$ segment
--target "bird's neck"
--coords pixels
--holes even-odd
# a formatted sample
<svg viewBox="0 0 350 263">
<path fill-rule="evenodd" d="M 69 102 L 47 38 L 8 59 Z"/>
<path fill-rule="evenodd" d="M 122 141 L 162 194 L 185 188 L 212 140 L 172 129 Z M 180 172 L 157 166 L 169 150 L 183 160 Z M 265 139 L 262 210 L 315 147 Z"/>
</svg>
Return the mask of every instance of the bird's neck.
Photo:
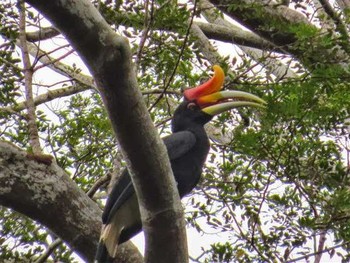
<svg viewBox="0 0 350 263">
<path fill-rule="evenodd" d="M 209 150 L 210 145 L 209 144 L 209 139 L 205 130 L 203 126 L 201 125 L 196 125 L 198 126 L 193 126 L 188 129 L 191 132 L 196 136 L 197 144 L 196 142 L 198 148 L 203 148 L 203 152 L 207 153 Z"/>
</svg>

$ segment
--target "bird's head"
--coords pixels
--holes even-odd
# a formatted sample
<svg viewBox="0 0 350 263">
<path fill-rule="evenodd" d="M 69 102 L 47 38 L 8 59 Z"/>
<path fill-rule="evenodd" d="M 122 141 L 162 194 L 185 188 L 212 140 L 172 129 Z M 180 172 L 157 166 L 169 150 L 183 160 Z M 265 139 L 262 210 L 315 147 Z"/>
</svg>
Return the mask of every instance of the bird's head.
<svg viewBox="0 0 350 263">
<path fill-rule="evenodd" d="M 196 124 L 203 125 L 211 120 L 214 116 L 231 109 L 244 106 L 265 108 L 266 102 L 262 99 L 252 94 L 246 92 L 233 90 L 219 91 L 222 89 L 225 77 L 223 69 L 217 65 L 213 65 L 214 74 L 211 79 L 197 87 L 191 88 L 184 91 L 184 100 L 175 111 L 173 121 L 173 132 L 187 128 L 183 126 Z"/>
</svg>

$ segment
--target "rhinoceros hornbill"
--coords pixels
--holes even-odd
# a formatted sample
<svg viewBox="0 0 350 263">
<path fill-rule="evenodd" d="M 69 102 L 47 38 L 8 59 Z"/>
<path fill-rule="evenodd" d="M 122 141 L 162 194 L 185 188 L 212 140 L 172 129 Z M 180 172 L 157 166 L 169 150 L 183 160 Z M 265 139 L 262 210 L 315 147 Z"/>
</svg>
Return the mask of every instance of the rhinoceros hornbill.
<svg viewBox="0 0 350 263">
<path fill-rule="evenodd" d="M 203 125 L 211 120 L 213 116 L 233 108 L 243 106 L 247 106 L 264 107 L 265 101 L 249 93 L 238 91 L 223 91 L 219 92 L 223 85 L 224 79 L 224 73 L 220 66 L 214 65 L 214 76 L 208 81 L 197 87 L 185 90 L 183 94 L 184 100 L 175 111 L 172 120 L 172 134 L 162 139 L 166 147 L 175 179 L 177 183 L 177 187 L 181 198 L 188 194 L 197 184 L 200 178 L 203 166 L 210 147 L 208 138 Z M 117 245 L 127 241 L 142 230 L 142 224 L 138 204 L 135 192 L 129 173 L 125 170 L 111 192 L 107 201 L 102 217 L 103 227 L 99 245 L 96 256 L 96 262 L 104 263 L 111 262 L 116 253 Z"/>
</svg>

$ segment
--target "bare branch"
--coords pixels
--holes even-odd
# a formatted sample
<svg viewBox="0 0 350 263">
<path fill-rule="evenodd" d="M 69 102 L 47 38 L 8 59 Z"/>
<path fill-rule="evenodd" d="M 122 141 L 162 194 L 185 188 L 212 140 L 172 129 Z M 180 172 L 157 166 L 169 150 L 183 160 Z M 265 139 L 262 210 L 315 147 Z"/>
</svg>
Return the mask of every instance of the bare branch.
<svg viewBox="0 0 350 263">
<path fill-rule="evenodd" d="M 39 95 L 38 96 L 34 98 L 34 105 L 37 106 L 44 103 L 51 101 L 55 99 L 60 98 L 67 96 L 69 96 L 89 89 L 91 88 L 83 85 L 77 84 L 77 85 L 51 90 L 50 90 L 46 93 Z M 3 107 L 5 108 L 0 108 L 0 112 L 2 111 L 6 112 L 13 113 L 23 110 L 26 106 L 26 101 L 23 101 L 13 106 Z"/>
<path fill-rule="evenodd" d="M 28 50 L 29 54 L 33 56 L 34 57 L 38 57 L 40 62 L 46 65 L 51 69 L 56 72 L 62 75 L 73 79 L 78 81 L 83 84 L 91 88 L 95 88 L 96 87 L 94 83 L 94 81 L 92 77 L 81 73 L 82 72 L 78 72 L 71 67 L 57 60 L 57 59 L 50 56 L 45 52 L 38 48 L 35 44 L 27 42 Z"/>
<path fill-rule="evenodd" d="M 18 9 L 19 7 L 19 35 L 20 47 L 21 51 L 24 70 L 25 89 L 26 101 L 27 115 L 27 119 L 29 138 L 29 142 L 31 147 L 34 154 L 41 154 L 42 150 L 40 145 L 38 129 L 36 122 L 35 104 L 34 104 L 32 87 L 33 69 L 30 61 L 27 44 L 26 37 L 25 29 L 26 25 L 25 4 L 23 0 L 19 0 Z"/>
<path fill-rule="evenodd" d="M 71 50 L 67 52 L 61 56 L 52 60 L 49 64 L 47 64 L 46 63 L 35 67 L 34 70 L 35 71 L 45 67 L 49 65 L 50 64 L 54 64 L 55 62 L 59 61 L 68 56 L 74 52 L 74 50 Z"/>
<path fill-rule="evenodd" d="M 53 252 L 56 248 L 62 244 L 62 240 L 59 238 L 57 238 L 48 246 L 46 250 L 35 262 L 36 263 L 44 263 Z"/>
<path fill-rule="evenodd" d="M 138 65 L 142 55 L 142 51 L 144 47 L 148 36 L 150 31 L 153 20 L 154 12 L 154 1 L 152 0 L 150 4 L 150 0 L 147 0 L 145 4 L 145 14 L 144 27 L 138 48 L 135 61 L 135 64 Z M 149 5 L 151 6 L 149 11 Z"/>
<path fill-rule="evenodd" d="M 320 235 L 319 239 L 319 243 L 318 246 L 317 251 L 323 251 L 324 249 L 326 238 L 326 230 L 323 230 Z M 315 255 L 315 259 L 314 263 L 320 263 L 321 261 L 321 260 L 323 253 L 319 253 Z"/>
<path fill-rule="evenodd" d="M 107 174 L 107 175 L 97 180 L 94 184 L 89 190 L 86 194 L 91 198 L 92 198 L 98 189 L 105 184 L 107 184 L 111 179 L 111 174 Z"/>
<path fill-rule="evenodd" d="M 230 24 L 230 27 L 222 25 L 219 25 L 212 23 L 194 22 L 198 26 L 208 38 L 220 41 L 239 45 L 267 50 L 275 51 L 284 53 L 284 51 L 273 45 L 269 42 L 254 34 L 248 31 L 243 30 L 243 29 L 236 26 Z"/>
<path fill-rule="evenodd" d="M 32 42 L 42 41 L 45 40 L 50 39 L 60 34 L 58 30 L 53 27 L 43 27 L 45 28 L 41 28 L 37 31 L 33 32 L 28 32 L 26 33 L 26 37 L 27 41 Z"/>
</svg>

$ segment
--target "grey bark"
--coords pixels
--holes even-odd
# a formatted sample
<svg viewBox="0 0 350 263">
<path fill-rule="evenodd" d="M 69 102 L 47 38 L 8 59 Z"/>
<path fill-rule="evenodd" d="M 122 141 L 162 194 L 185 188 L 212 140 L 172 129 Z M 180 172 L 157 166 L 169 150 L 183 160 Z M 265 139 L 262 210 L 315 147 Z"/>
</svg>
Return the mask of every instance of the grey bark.
<svg viewBox="0 0 350 263">
<path fill-rule="evenodd" d="M 307 68 L 311 68 L 318 63 L 322 63 L 327 58 L 333 58 L 331 60 L 347 67 L 350 56 L 346 53 L 347 49 L 343 50 L 337 46 L 331 49 L 316 45 L 319 42 L 317 38 L 311 40 L 310 45 L 314 45 L 314 53 L 305 55 L 305 47 L 298 46 L 298 38 L 294 31 L 296 26 L 306 26 L 314 29 L 319 32 L 320 38 L 322 30 L 317 28 L 302 14 L 283 5 L 276 5 L 276 1 L 266 0 L 262 1 L 250 0 L 241 0 L 232 2 L 228 0 L 210 0 L 216 7 L 236 21 L 272 43 L 287 53 L 289 53 L 302 62 Z"/>
<path fill-rule="evenodd" d="M 34 158 L 13 145 L 5 142 L 0 142 L 0 204 L 13 209 L 31 218 L 47 227 L 67 242 L 71 248 L 75 250 L 78 254 L 87 260 L 92 259 L 98 240 L 101 224 L 100 219 L 101 211 L 97 205 L 83 193 L 61 168 L 54 163 L 48 164 Z"/>
<path fill-rule="evenodd" d="M 101 227 L 101 210 L 69 177 L 55 162 L 45 156 L 37 156 L 31 155 L 10 143 L 0 141 L 0 205 L 8 207 L 19 212 L 44 225 L 66 242 L 75 252 L 88 262 L 92 262 L 94 257 Z M 143 258 L 135 246 L 128 242 L 119 251 L 118 258 L 130 258 L 130 261 L 124 260 L 119 262 L 141 263 Z M 125 250 L 132 254 L 132 259 L 129 255 L 125 256 Z"/>
<path fill-rule="evenodd" d="M 196 21 L 192 23 L 194 26 L 198 26 L 209 39 L 215 40 L 249 47 L 258 48 L 272 51 L 283 52 L 283 50 L 279 50 L 278 47 L 272 45 L 267 41 L 259 37 L 255 34 L 248 31 L 244 31 L 237 26 L 233 26 L 227 27 L 210 23 L 196 22 Z M 37 31 L 27 33 L 27 41 L 34 42 L 49 39 L 56 36 L 60 34 L 58 30 L 53 27 L 47 27 L 41 29 Z M 128 22 L 129 17 L 118 14 L 117 18 L 120 25 L 128 26 L 136 28 L 141 28 L 144 20 L 140 19 L 139 23 L 135 23 L 135 18 L 133 18 L 133 22 Z M 152 29 L 167 30 L 175 30 L 170 28 L 164 28 L 157 26 L 159 27 Z"/>
<path fill-rule="evenodd" d="M 139 202 L 146 242 L 145 261 L 150 262 L 187 262 L 188 258 L 185 226 L 183 211 L 164 145 L 154 127 L 136 83 L 136 75 L 132 64 L 130 48 L 126 39 L 115 34 L 91 3 L 87 0 L 75 1 L 71 0 L 61 1 L 51 1 L 49 6 L 45 0 L 26 0 L 54 24 L 73 46 L 90 70 L 100 91 L 119 143 L 131 174 Z"/>
</svg>

